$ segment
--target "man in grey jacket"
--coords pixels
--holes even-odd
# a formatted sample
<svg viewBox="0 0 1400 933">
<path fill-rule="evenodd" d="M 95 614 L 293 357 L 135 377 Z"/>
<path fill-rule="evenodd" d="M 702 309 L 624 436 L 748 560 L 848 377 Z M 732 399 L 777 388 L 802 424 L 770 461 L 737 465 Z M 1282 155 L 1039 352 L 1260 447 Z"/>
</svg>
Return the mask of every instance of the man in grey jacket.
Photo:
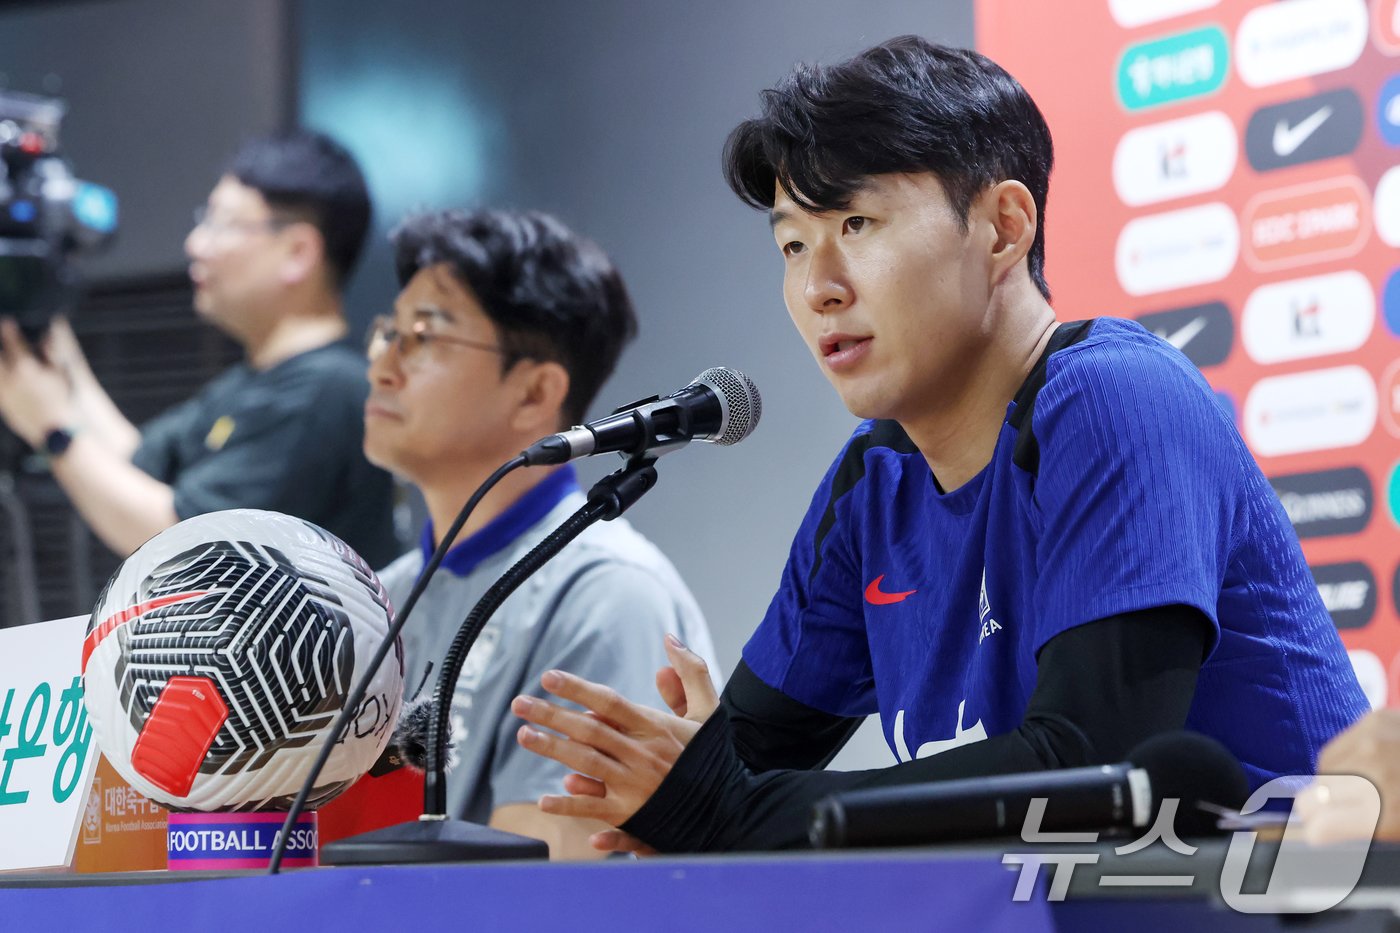
<svg viewBox="0 0 1400 933">
<path fill-rule="evenodd" d="M 584 420 L 585 411 L 637 327 L 622 279 L 599 248 L 544 214 L 478 211 L 433 213 L 410 218 L 393 235 L 401 290 L 392 313 L 376 321 L 370 340 L 370 394 L 365 411 L 365 451 L 369 459 L 418 485 L 430 516 L 419 546 L 380 573 L 396 605 L 402 603 L 465 500 L 496 468 L 541 437 Z M 553 857 L 594 857 L 586 838 L 603 824 L 542 813 L 534 804 L 540 794 L 560 792 L 567 768 L 519 749 L 509 703 L 518 692 L 541 694 L 540 674 L 560 668 L 581 673 L 635 701 L 660 705 L 653 674 L 669 662 L 662 650 L 664 635 L 677 636 L 713 664 L 709 634 L 695 601 L 668 560 L 622 519 L 592 526 L 506 601 L 477 639 L 456 686 L 453 708 L 457 763 L 448 775 L 449 810 L 455 816 L 548 841 Z M 572 469 L 568 467 L 521 469 L 506 477 L 477 507 L 419 602 L 404 633 L 407 693 L 430 694 L 449 645 L 468 612 L 491 583 L 585 502 Z"/>
</svg>

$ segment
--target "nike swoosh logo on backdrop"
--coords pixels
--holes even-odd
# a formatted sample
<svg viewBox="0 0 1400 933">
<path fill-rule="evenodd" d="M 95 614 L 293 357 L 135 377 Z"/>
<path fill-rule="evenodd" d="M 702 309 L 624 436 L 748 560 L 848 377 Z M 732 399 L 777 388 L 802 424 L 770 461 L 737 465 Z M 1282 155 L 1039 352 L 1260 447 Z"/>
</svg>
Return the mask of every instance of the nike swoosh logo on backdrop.
<svg viewBox="0 0 1400 933">
<path fill-rule="evenodd" d="M 1204 329 L 1208 322 L 1206 316 L 1201 316 L 1194 319 L 1174 332 L 1169 333 L 1164 330 L 1157 330 L 1155 334 L 1177 349 L 1183 351 L 1188 344 Z"/>
<path fill-rule="evenodd" d="M 1326 105 L 1290 128 L 1286 120 L 1280 120 L 1275 125 L 1272 141 L 1275 154 L 1281 158 L 1292 155 L 1333 113 L 1332 105 Z"/>
<path fill-rule="evenodd" d="M 882 574 L 874 579 L 867 587 L 864 594 L 866 601 L 873 605 L 887 605 L 900 602 L 918 591 L 912 590 L 896 593 L 888 593 L 881 590 L 880 585 L 886 575 Z"/>
</svg>

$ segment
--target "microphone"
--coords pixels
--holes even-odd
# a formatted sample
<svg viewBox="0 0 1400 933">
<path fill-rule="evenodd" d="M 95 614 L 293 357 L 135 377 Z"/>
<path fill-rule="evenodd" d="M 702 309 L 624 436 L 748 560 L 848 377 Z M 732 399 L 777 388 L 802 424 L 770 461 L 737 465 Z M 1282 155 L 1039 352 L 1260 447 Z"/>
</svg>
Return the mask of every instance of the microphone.
<svg viewBox="0 0 1400 933">
<path fill-rule="evenodd" d="M 689 384 L 671 395 L 644 399 L 621 408 L 610 415 L 541 439 L 521 454 L 528 465 L 562 464 L 583 457 L 616 451 L 635 456 L 654 450 L 665 452 L 697 439 L 727 447 L 745 438 L 754 430 L 761 416 L 761 399 L 754 382 L 741 372 L 725 367 L 715 367 L 702 372 Z"/>
<path fill-rule="evenodd" d="M 1041 797 L 1047 801 L 1038 827 L 1043 832 L 1127 830 L 1150 827 L 1163 800 L 1178 799 L 1175 827 L 1185 836 L 1214 832 L 1216 816 L 1208 807 L 1239 809 L 1250 791 L 1241 765 L 1221 743 L 1198 733 L 1182 731 L 1159 734 L 1136 746 L 1122 764 L 981 777 L 839 793 L 822 799 L 814 807 L 809 820 L 809 838 L 813 848 L 900 846 L 1021 835 L 1032 800 Z"/>
<path fill-rule="evenodd" d="M 403 767 L 420 772 L 427 771 L 427 748 L 432 739 L 433 722 L 437 714 L 437 702 L 431 693 L 405 703 L 384 751 L 369 773 L 373 776 L 378 777 Z M 464 737 L 459 723 L 454 720 L 448 752 L 447 769 L 451 770 L 457 763 L 457 745 Z"/>
</svg>

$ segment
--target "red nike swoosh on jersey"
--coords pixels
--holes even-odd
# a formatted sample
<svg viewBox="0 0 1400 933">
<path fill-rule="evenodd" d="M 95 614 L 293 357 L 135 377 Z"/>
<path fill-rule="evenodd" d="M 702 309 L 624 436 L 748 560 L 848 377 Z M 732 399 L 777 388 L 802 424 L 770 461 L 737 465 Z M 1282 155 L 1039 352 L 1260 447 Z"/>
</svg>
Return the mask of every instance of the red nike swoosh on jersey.
<svg viewBox="0 0 1400 933">
<path fill-rule="evenodd" d="M 917 592 L 916 590 L 894 593 L 888 593 L 881 590 L 880 585 L 886 575 L 882 574 L 874 579 L 867 587 L 864 594 L 866 601 L 873 605 L 887 605 L 900 602 Z"/>
</svg>

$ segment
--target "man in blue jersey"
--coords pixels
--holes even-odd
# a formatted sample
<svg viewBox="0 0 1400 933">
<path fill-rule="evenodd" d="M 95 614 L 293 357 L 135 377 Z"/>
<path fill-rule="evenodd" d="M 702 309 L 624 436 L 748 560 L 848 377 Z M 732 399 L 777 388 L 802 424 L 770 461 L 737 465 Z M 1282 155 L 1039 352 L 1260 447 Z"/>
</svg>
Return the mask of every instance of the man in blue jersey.
<svg viewBox="0 0 1400 933">
<path fill-rule="evenodd" d="M 1253 786 L 1280 774 L 1311 773 L 1321 746 L 1367 707 L 1285 514 L 1208 384 L 1184 357 L 1134 323 L 1111 319 L 1057 324 L 1044 274 L 1044 214 L 1053 149 L 1045 122 L 1023 87 L 979 54 L 906 38 L 891 40 L 835 67 L 802 67 L 763 97 L 763 114 L 735 129 L 724 153 L 727 181 L 744 201 L 767 212 L 785 265 L 784 298 L 797 329 L 850 410 L 864 419 L 825 477 L 798 532 L 779 590 L 718 704 L 704 688 L 697 661 L 675 650 L 662 690 L 678 716 L 640 710 L 582 679 L 555 671 L 544 678 L 546 690 L 595 710 L 592 718 L 537 700 L 517 700 L 523 746 L 573 767 L 568 797 L 543 797 L 544 811 L 602 819 L 623 830 L 594 838 L 602 847 L 686 850 L 783 847 L 802 844 L 811 803 L 835 791 L 1117 761 L 1145 738 L 1184 727 L 1214 736 L 1240 759 Z M 864 717 L 877 711 L 898 765 L 867 772 L 819 772 Z"/>
</svg>

